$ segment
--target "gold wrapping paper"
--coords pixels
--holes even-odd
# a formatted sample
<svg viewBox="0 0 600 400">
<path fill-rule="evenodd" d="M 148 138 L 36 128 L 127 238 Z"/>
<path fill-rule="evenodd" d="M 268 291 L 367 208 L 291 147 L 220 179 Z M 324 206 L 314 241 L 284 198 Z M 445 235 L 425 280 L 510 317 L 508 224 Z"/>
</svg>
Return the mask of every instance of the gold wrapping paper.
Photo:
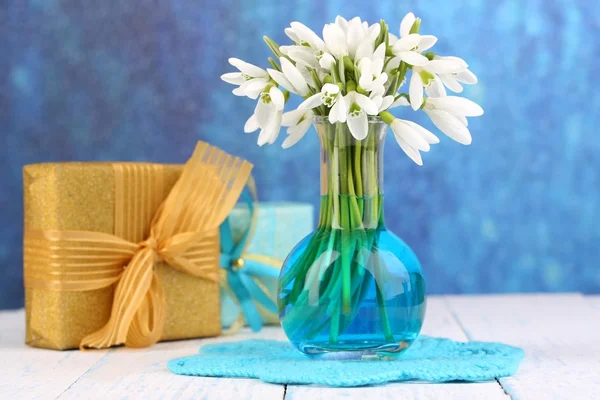
<svg viewBox="0 0 600 400">
<path fill-rule="evenodd" d="M 25 232 L 56 231 L 84 231 L 110 234 L 125 237 L 128 241 L 136 243 L 148 238 L 150 224 L 160 205 L 170 192 L 180 175 L 183 167 L 175 165 L 135 164 L 147 170 L 147 181 L 138 182 L 135 174 L 124 184 L 115 181 L 123 178 L 123 174 L 115 174 L 115 168 L 128 168 L 132 163 L 56 163 L 31 165 L 24 167 Z M 48 284 L 48 276 L 37 274 L 26 252 L 26 312 L 27 323 L 26 342 L 32 346 L 56 349 L 78 348 L 83 338 L 103 328 L 110 318 L 116 283 L 98 289 L 75 291 L 61 289 L 62 281 L 58 288 Z M 169 340 L 219 335 L 220 331 L 219 286 L 216 282 L 178 270 L 163 262 L 156 262 L 152 268 L 165 294 L 164 324 L 161 328 L 160 340 Z M 218 232 L 216 227 L 201 238 L 204 243 L 210 243 L 209 258 L 218 260 Z M 34 235 L 26 236 L 26 248 L 30 248 L 42 240 Z M 132 209 L 137 213 L 135 217 L 146 222 L 140 226 L 130 226 Z M 210 266 L 216 274 L 218 267 L 216 263 Z M 114 190 L 121 184 L 122 190 Z"/>
</svg>

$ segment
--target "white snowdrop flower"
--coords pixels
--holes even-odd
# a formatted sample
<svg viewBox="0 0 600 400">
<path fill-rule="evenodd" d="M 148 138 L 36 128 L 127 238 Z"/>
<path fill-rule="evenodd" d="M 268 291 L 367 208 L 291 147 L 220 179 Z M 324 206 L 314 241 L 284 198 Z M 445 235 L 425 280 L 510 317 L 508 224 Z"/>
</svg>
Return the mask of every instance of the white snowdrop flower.
<svg viewBox="0 0 600 400">
<path fill-rule="evenodd" d="M 465 98 L 454 96 L 445 96 L 447 97 L 428 98 L 424 106 L 424 110 L 436 127 L 452 139 L 462 144 L 468 145 L 472 142 L 472 138 L 467 126 L 467 121 L 466 117 L 474 117 L 483 115 L 484 111 L 479 105 L 472 101 Z"/>
<path fill-rule="evenodd" d="M 419 125 L 411 121 L 395 118 L 390 125 L 393 131 L 394 137 L 401 148 L 413 161 L 419 165 L 423 164 L 420 152 L 421 151 L 429 152 L 431 144 L 439 143 L 439 139 L 431 132 Z"/>
<path fill-rule="evenodd" d="M 323 86 L 320 92 L 313 95 L 306 99 L 304 102 L 300 104 L 299 109 L 312 109 L 324 105 L 331 109 L 337 102 L 343 99 L 340 88 L 338 85 L 328 83 Z"/>
<path fill-rule="evenodd" d="M 239 72 L 237 72 L 222 74 L 221 79 L 225 82 L 239 86 L 233 90 L 233 94 L 237 96 L 247 96 L 255 100 L 267 85 L 269 81 L 269 75 L 266 70 L 236 58 L 230 58 L 228 62 L 239 70 Z"/>
<path fill-rule="evenodd" d="M 316 50 L 323 51 L 325 48 L 325 44 L 323 40 L 313 31 L 309 28 L 300 22 L 295 21 L 290 24 L 290 27 L 285 29 L 286 35 L 294 42 L 298 45 L 305 47 L 307 45 Z"/>
<path fill-rule="evenodd" d="M 285 102 L 285 98 L 281 90 L 274 85 L 262 92 L 253 115 L 249 118 L 244 127 L 244 131 L 248 133 L 261 129 L 258 139 L 258 145 L 261 146 L 267 143 L 272 144 L 277 139 L 281 126 L 283 110 Z"/>
<path fill-rule="evenodd" d="M 285 89 L 292 93 L 297 94 L 303 97 L 309 93 L 309 88 L 306 79 L 298 69 L 286 57 L 281 57 L 280 60 L 282 72 L 272 69 L 268 69 L 268 72 L 271 77 L 276 82 Z"/>
<path fill-rule="evenodd" d="M 415 16 L 411 11 L 402 19 L 400 26 L 400 38 L 409 37 L 411 29 L 417 20 Z M 437 38 L 432 35 L 420 35 L 420 40 L 417 44 L 414 50 L 418 52 L 423 52 L 431 48 L 437 42 Z"/>
<path fill-rule="evenodd" d="M 389 95 L 384 97 L 382 95 L 376 94 L 375 95 L 371 94 L 370 98 L 372 99 L 376 106 L 378 110 L 378 113 L 385 111 L 391 107 L 394 102 L 394 97 L 393 95 Z"/>
<path fill-rule="evenodd" d="M 476 84 L 478 81 L 476 76 L 469 70 L 466 62 L 458 57 L 444 56 L 435 56 L 432 61 L 440 61 L 450 62 L 454 64 L 453 72 L 444 72 L 438 73 L 438 75 L 442 84 L 455 93 L 461 93 L 463 90 L 461 83 L 466 84 Z M 441 97 L 440 95 L 435 97 Z"/>
<path fill-rule="evenodd" d="M 375 92 L 379 93 L 384 92 L 384 86 L 388 79 L 387 73 L 383 72 L 384 60 L 378 59 L 375 61 L 369 58 L 364 58 L 359 61 L 358 67 L 360 72 L 359 86 L 363 89 L 369 92 Z"/>
<path fill-rule="evenodd" d="M 282 117 L 282 126 L 288 127 L 287 132 L 288 136 L 284 141 L 282 145 L 283 148 L 288 148 L 292 146 L 302 139 L 310 127 L 314 116 L 313 110 L 307 109 L 296 109 L 296 110 L 284 113 Z"/>
<path fill-rule="evenodd" d="M 446 95 L 446 91 L 440 83 L 444 83 L 444 77 L 448 77 L 455 73 L 462 72 L 467 68 L 467 64 L 461 59 L 454 57 L 446 59 L 436 59 L 429 61 L 425 66 L 413 66 L 409 90 L 411 107 L 415 110 L 419 109 L 422 105 L 424 97 L 423 90 L 427 89 L 428 94 L 432 97 L 441 97 Z M 462 87 L 459 88 L 462 92 Z"/>
<path fill-rule="evenodd" d="M 335 24 L 326 24 L 323 29 L 323 38 L 327 49 L 330 54 L 339 60 L 343 60 L 343 57 L 349 55 L 346 35 L 342 29 L 338 25 L 334 23 Z"/>
<path fill-rule="evenodd" d="M 335 114 L 334 113 L 334 106 L 330 112 L 329 119 L 331 123 L 340 122 L 346 122 L 351 133 L 356 140 L 363 140 L 368 135 L 368 115 L 375 115 L 379 114 L 377 104 L 370 98 L 355 91 L 352 91 L 343 98 L 346 104 L 346 109 Z"/>
<path fill-rule="evenodd" d="M 393 54 L 401 61 L 413 66 L 422 66 L 427 64 L 430 61 L 417 50 L 422 37 L 418 34 L 410 34 L 397 40 L 392 47 Z"/>
</svg>

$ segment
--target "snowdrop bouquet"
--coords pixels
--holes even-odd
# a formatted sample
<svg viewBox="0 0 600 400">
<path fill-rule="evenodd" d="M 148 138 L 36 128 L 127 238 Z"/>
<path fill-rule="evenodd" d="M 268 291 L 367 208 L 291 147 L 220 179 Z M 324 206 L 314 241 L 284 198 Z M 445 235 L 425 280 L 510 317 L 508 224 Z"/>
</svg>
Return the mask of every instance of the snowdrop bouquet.
<svg viewBox="0 0 600 400">
<path fill-rule="evenodd" d="M 419 34 L 421 21 L 409 12 L 401 22 L 398 36 L 392 34 L 384 21 L 371 25 L 357 17 L 349 21 L 341 17 L 323 28 L 323 39 L 300 22 L 293 22 L 286 32 L 293 44 L 281 47 L 268 37 L 263 38 L 275 57 L 268 60 L 272 68 L 264 69 L 234 58 L 228 61 L 240 71 L 222 75 L 222 79 L 237 86 L 232 93 L 257 100 L 256 109 L 243 128 L 247 132 L 259 131 L 258 144 L 275 143 L 282 125 L 288 128 L 283 148 L 296 144 L 314 123 L 321 142 L 321 207 L 318 228 L 295 248 L 285 261 L 279 280 L 278 304 L 282 326 L 288 337 L 300 350 L 310 354 L 332 351 L 372 351 L 401 352 L 410 345 L 420 331 L 425 309 L 425 286 L 419 261 L 408 246 L 386 228 L 383 215 L 383 142 L 388 125 L 401 149 L 416 163 L 422 166 L 421 151 L 429 151 L 431 145 L 440 142 L 433 133 L 412 121 L 395 117 L 389 110 L 402 105 L 406 111 L 423 111 L 442 132 L 462 144 L 472 143 L 466 118 L 484 114 L 482 108 L 468 99 L 447 94 L 462 92 L 462 84 L 475 84 L 478 80 L 461 58 L 438 55 L 431 50 L 437 40 L 434 36 Z M 296 110 L 283 112 L 291 93 L 304 99 Z M 408 80 L 408 91 L 402 90 Z"/>
<path fill-rule="evenodd" d="M 447 94 L 447 90 L 457 93 L 463 92 L 462 84 L 476 84 L 477 79 L 463 59 L 451 56 L 441 56 L 430 50 L 438 40 L 435 36 L 419 34 L 421 21 L 409 12 L 400 23 L 399 37 L 390 32 L 385 21 L 371 25 L 357 17 L 349 21 L 337 16 L 335 23 L 324 25 L 322 38 L 300 22 L 293 22 L 285 31 L 293 45 L 280 46 L 265 35 L 265 42 L 276 57 L 268 60 L 272 68 L 264 69 L 235 58 L 228 61 L 240 71 L 221 75 L 224 81 L 238 86 L 232 93 L 258 100 L 254 113 L 244 125 L 245 133 L 260 130 L 258 145 L 275 143 L 282 126 L 287 127 L 288 136 L 283 143 L 284 148 L 294 145 L 305 135 L 315 116 L 327 116 L 330 123 L 345 122 L 354 138 L 361 141 L 368 135 L 368 116 L 378 116 L 390 126 L 400 147 L 416 164 L 423 165 L 419 151 L 429 151 L 431 145 L 439 142 L 438 138 L 427 129 L 411 121 L 394 117 L 389 110 L 399 106 L 411 107 L 414 111 L 423 110 L 437 128 L 457 142 L 467 145 L 472 142 L 466 118 L 483 115 L 483 108 L 468 99 Z M 291 94 L 296 94 L 305 99 L 295 111 L 282 112 Z M 401 91 L 408 80 L 408 92 Z"/>
</svg>

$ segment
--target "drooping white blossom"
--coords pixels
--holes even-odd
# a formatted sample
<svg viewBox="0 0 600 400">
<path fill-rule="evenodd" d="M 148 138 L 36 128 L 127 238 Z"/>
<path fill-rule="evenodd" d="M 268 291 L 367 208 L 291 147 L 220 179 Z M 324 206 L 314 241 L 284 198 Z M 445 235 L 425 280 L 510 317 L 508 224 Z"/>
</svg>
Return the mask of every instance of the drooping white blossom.
<svg viewBox="0 0 600 400">
<path fill-rule="evenodd" d="M 229 58 L 229 63 L 239 69 L 239 72 L 227 73 L 222 75 L 221 79 L 226 82 L 231 84 L 238 85 L 238 87 L 232 91 L 235 96 L 247 96 L 255 100 L 267 85 L 269 80 L 269 75 L 266 70 L 236 58 Z"/>
<path fill-rule="evenodd" d="M 356 140 L 363 140 L 368 134 L 368 115 L 377 115 L 379 112 L 376 103 L 368 97 L 355 91 L 351 91 L 344 98 L 346 105 L 346 110 L 340 110 L 339 115 L 334 115 L 332 120 L 333 111 L 330 115 L 329 119 L 332 124 L 338 121 L 343 122 L 345 120 L 351 133 Z M 345 111 L 346 115 L 342 115 Z M 343 118 L 338 118 L 340 116 Z"/>
<path fill-rule="evenodd" d="M 479 105 L 472 101 L 465 98 L 454 96 L 444 96 L 446 97 L 428 98 L 425 105 L 424 110 L 436 127 L 452 139 L 462 144 L 468 145 L 473 141 L 469 130 L 467 127 L 468 123 L 466 117 L 474 117 L 483 115 L 484 111 Z"/>
<path fill-rule="evenodd" d="M 304 97 L 308 94 L 309 90 L 307 82 L 301 72 L 285 57 L 281 57 L 280 60 L 282 72 L 272 69 L 268 69 L 268 73 L 277 83 L 290 92 Z"/>
<path fill-rule="evenodd" d="M 281 126 L 284 103 L 284 96 L 280 89 L 275 86 L 271 86 L 268 90 L 263 91 L 258 102 L 253 115 L 249 118 L 244 127 L 244 131 L 247 133 L 253 132 L 260 129 L 257 144 L 261 146 L 267 143 L 272 144 L 277 139 Z"/>
<path fill-rule="evenodd" d="M 314 114 L 311 109 L 296 109 L 296 110 L 284 113 L 282 117 L 282 126 L 287 127 L 288 136 L 284 141 L 282 145 L 283 148 L 288 148 L 292 146 L 302 139 L 313 122 Z"/>
</svg>

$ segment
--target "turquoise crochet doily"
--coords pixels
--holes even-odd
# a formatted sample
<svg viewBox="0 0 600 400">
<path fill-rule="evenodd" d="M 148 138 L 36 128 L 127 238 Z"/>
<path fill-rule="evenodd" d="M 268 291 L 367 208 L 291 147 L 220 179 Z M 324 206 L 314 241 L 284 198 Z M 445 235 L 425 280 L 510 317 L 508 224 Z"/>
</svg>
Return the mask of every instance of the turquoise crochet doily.
<svg viewBox="0 0 600 400">
<path fill-rule="evenodd" d="M 391 360 L 328 360 L 307 358 L 286 342 L 267 340 L 251 340 L 203 346 L 198 355 L 171 360 L 167 367 L 176 374 L 196 376 L 256 378 L 268 383 L 285 384 L 317 384 L 341 387 L 371 385 L 410 380 L 434 382 L 461 381 L 482 381 L 509 376 L 515 373 L 524 355 L 521 349 L 498 343 L 474 342 L 457 342 L 446 339 L 420 336 L 410 348 L 397 359 Z"/>
</svg>

